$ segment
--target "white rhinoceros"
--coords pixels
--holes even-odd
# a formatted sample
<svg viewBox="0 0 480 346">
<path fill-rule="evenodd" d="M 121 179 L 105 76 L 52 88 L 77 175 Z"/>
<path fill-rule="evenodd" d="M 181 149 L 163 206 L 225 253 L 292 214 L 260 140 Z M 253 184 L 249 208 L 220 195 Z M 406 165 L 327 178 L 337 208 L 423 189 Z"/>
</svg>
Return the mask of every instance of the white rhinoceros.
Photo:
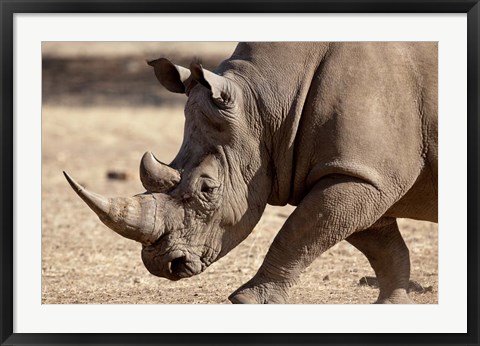
<svg viewBox="0 0 480 346">
<path fill-rule="evenodd" d="M 170 166 L 159 162 L 149 152 L 142 157 L 140 173 L 146 193 L 129 198 L 106 198 L 87 191 L 66 175 L 73 188 L 106 225 L 119 234 L 142 243 L 142 260 L 152 274 L 174 280 L 199 274 L 213 262 L 225 255 L 248 236 L 260 218 L 267 204 L 297 206 L 277 235 L 256 275 L 229 297 L 233 303 L 283 303 L 287 301 L 289 288 L 294 285 L 302 271 L 326 250 L 345 239 L 366 255 L 378 278 L 380 291 L 377 303 L 411 303 L 407 291 L 410 273 L 409 252 L 398 229 L 396 218 L 401 217 L 437 222 L 437 43 L 400 43 L 240 43 L 230 58 L 221 63 L 213 74 L 194 61 L 187 70 L 163 58 L 149 62 L 161 84 L 170 91 L 188 94 L 183 144 Z"/>
</svg>

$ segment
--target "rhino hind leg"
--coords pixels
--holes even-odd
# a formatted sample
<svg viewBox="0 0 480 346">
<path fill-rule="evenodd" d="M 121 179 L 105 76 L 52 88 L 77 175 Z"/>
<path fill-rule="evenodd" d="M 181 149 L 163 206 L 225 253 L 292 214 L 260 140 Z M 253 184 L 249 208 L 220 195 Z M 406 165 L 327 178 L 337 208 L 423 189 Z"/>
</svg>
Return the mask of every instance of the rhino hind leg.
<svg viewBox="0 0 480 346">
<path fill-rule="evenodd" d="M 367 258 L 375 272 L 378 280 L 380 292 L 376 303 L 383 303 L 404 304 L 413 303 L 408 295 L 408 291 L 410 272 L 410 264 L 409 251 L 399 231 L 396 219 L 382 219 L 380 222 L 366 230 L 354 233 L 346 239 L 351 244 L 363 253 Z"/>
<path fill-rule="evenodd" d="M 255 276 L 232 294 L 229 298 L 233 303 L 287 303 L 289 289 L 295 284 L 300 274 L 319 256 L 331 247 L 355 233 L 367 229 L 379 219 L 395 200 L 395 195 L 387 193 L 361 179 L 344 175 L 330 175 L 318 181 L 287 220 L 273 242 L 266 256 L 262 265 Z"/>
</svg>

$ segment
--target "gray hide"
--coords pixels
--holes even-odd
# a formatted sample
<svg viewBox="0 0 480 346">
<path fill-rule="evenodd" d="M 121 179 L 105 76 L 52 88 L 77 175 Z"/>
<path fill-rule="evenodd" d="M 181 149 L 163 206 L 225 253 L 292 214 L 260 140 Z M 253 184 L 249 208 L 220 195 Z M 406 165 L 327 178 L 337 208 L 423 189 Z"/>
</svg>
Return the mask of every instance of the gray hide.
<svg viewBox="0 0 480 346">
<path fill-rule="evenodd" d="M 178 66 L 163 58 L 149 62 L 161 84 L 172 92 L 187 93 L 184 140 L 178 154 L 170 165 L 163 164 L 148 152 L 141 160 L 141 178 L 147 193 L 130 198 L 107 198 L 88 192 L 66 175 L 71 185 L 107 226 L 124 236 L 142 243 L 142 259 L 151 274 L 175 280 L 195 275 L 226 254 L 248 236 L 260 218 L 267 203 L 274 205 L 291 204 L 297 206 L 278 233 L 256 275 L 229 297 L 233 303 L 287 303 L 289 289 L 308 265 L 326 250 L 345 239 L 365 254 L 376 273 L 381 288 L 377 303 L 411 303 L 407 293 L 410 271 L 409 252 L 397 227 L 397 217 L 437 222 L 437 43 L 240 43 L 230 59 L 225 60 L 212 74 L 194 61 L 189 69 Z"/>
</svg>

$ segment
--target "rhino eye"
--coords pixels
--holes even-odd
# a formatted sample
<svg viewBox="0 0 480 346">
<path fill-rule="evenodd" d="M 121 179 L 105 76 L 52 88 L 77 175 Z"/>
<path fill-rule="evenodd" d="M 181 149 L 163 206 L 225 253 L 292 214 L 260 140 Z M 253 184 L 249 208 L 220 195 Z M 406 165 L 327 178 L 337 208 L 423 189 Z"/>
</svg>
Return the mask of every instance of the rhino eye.
<svg viewBox="0 0 480 346">
<path fill-rule="evenodd" d="M 204 180 L 203 180 L 201 184 L 201 186 L 200 191 L 203 193 L 210 194 L 214 192 L 218 187 L 217 185 L 212 182 L 214 181 Z"/>
<path fill-rule="evenodd" d="M 213 190 L 214 189 L 205 185 L 203 185 L 201 189 L 201 192 L 204 193 L 211 193 Z"/>
</svg>

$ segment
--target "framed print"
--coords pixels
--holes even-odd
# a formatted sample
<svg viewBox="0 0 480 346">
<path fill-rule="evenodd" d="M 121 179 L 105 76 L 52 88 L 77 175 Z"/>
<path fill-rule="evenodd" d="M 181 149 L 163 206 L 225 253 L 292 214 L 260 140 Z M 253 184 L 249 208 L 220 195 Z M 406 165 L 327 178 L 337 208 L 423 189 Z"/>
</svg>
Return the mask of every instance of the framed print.
<svg viewBox="0 0 480 346">
<path fill-rule="evenodd" d="M 2 1 L 2 251 L 1 344 L 387 344 L 478 344 L 478 21 L 478 1 L 416 2 L 209 2 L 41 2 Z"/>
</svg>

